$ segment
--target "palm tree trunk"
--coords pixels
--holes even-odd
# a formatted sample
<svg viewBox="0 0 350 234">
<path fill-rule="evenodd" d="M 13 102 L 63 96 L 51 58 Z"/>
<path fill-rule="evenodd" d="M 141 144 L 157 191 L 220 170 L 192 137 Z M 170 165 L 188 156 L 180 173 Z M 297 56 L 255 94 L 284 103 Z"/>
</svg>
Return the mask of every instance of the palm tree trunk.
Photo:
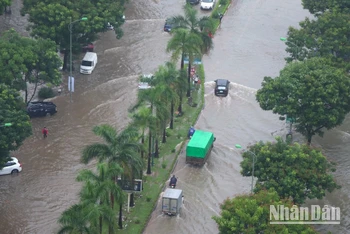
<svg viewBox="0 0 350 234">
<path fill-rule="evenodd" d="M 149 130 L 149 145 L 148 156 L 148 160 L 147 173 L 148 175 L 152 173 L 151 170 L 151 141 L 152 139 L 151 130 Z"/>
<path fill-rule="evenodd" d="M 191 64 L 189 60 L 188 67 L 188 84 L 187 95 L 185 96 L 190 97 L 191 95 Z"/>
<path fill-rule="evenodd" d="M 158 143 L 158 139 L 156 139 L 155 146 L 155 157 L 158 158 L 159 158 L 159 150 Z"/>
<path fill-rule="evenodd" d="M 101 215 L 99 218 L 99 226 L 100 232 L 98 233 L 102 234 L 102 220 L 103 222 L 102 217 Z"/>
<path fill-rule="evenodd" d="M 181 116 L 182 112 L 182 93 L 179 98 L 179 102 L 178 111 Z"/>
<path fill-rule="evenodd" d="M 144 151 L 142 147 L 141 152 L 141 157 L 143 160 L 144 155 Z M 142 135 L 141 142 L 142 146 L 144 143 L 144 135 Z"/>
<path fill-rule="evenodd" d="M 184 67 L 184 54 L 182 54 L 181 59 L 181 71 Z"/>
<path fill-rule="evenodd" d="M 119 229 L 123 229 L 122 218 L 122 203 L 120 204 L 119 215 L 119 220 L 118 221 Z"/>
<path fill-rule="evenodd" d="M 166 127 L 164 123 L 162 138 L 162 143 L 166 143 Z"/>
<path fill-rule="evenodd" d="M 172 100 L 171 105 L 171 109 L 170 124 L 170 129 L 173 129 L 174 113 L 174 103 Z"/>
</svg>

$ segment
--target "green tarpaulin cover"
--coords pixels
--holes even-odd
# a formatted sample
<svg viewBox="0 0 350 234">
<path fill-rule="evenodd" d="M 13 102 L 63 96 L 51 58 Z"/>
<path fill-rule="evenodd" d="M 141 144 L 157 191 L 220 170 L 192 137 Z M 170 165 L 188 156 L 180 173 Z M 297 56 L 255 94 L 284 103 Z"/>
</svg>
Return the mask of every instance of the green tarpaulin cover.
<svg viewBox="0 0 350 234">
<path fill-rule="evenodd" d="M 194 134 L 188 144 L 186 150 L 186 156 L 191 157 L 199 158 L 203 158 L 204 159 L 207 153 L 210 149 L 212 145 L 214 140 L 214 136 L 213 133 L 204 131 L 196 130 Z"/>
</svg>

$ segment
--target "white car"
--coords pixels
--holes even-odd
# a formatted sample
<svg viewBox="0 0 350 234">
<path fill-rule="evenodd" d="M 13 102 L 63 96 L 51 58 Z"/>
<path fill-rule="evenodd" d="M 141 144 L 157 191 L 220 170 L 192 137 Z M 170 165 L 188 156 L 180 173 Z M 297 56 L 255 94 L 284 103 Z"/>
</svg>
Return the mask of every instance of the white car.
<svg viewBox="0 0 350 234">
<path fill-rule="evenodd" d="M 201 0 L 201 6 L 200 4 L 201 9 L 206 10 L 211 10 L 213 9 L 215 4 L 215 0 Z"/>
<path fill-rule="evenodd" d="M 22 171 L 22 166 L 20 162 L 17 158 L 13 157 L 11 157 L 12 160 L 7 162 L 2 170 L 0 170 L 0 175 L 4 175 L 18 173 L 21 171 Z"/>
</svg>

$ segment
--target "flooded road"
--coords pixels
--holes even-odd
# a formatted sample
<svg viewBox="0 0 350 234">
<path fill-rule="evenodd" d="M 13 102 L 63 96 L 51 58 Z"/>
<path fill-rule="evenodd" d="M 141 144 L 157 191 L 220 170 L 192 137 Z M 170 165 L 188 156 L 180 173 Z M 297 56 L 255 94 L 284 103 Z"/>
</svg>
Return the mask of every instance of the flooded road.
<svg viewBox="0 0 350 234">
<path fill-rule="evenodd" d="M 302 9 L 301 1 L 280 1 L 276 0 L 264 1 L 235 1 L 223 19 L 222 25 L 214 39 L 214 50 L 203 59 L 206 77 L 205 109 L 203 110 L 195 128 L 212 131 L 217 139 L 213 150 L 206 165 L 202 168 L 194 168 L 185 164 L 185 151 L 181 153 L 174 174 L 179 178 L 177 188 L 183 189 L 185 201 L 181 214 L 177 217 L 169 217 L 161 214 L 161 199 L 159 201 L 148 226 L 143 234 L 166 233 L 182 234 L 193 233 L 204 234 L 218 233 L 217 225 L 211 217 L 220 213 L 220 204 L 225 198 L 250 192 L 251 179 L 242 177 L 239 164 L 241 160 L 240 150 L 234 148 L 234 144 L 241 144 L 243 148 L 260 140 L 267 141 L 272 141 L 276 135 L 285 136 L 288 127 L 274 115 L 270 112 L 262 111 L 255 99 L 256 90 L 260 88 L 264 76 L 277 76 L 285 64 L 284 57 L 286 57 L 285 46 L 278 38 L 286 36 L 289 25 L 298 27 L 298 22 L 304 19 L 309 13 Z M 326 225 L 316 228 L 323 233 L 330 231 L 337 233 L 349 233 L 350 228 L 349 219 L 349 175 L 350 161 L 346 154 L 350 149 L 349 143 L 350 137 L 349 130 L 350 126 L 349 117 L 339 129 L 327 132 L 323 139 L 315 136 L 314 144 L 323 147 L 328 158 L 339 163 L 335 177 L 344 188 L 329 195 L 322 201 L 311 201 L 309 203 L 341 207 L 342 220 L 341 225 Z M 213 91 L 215 86 L 213 81 L 218 78 L 231 80 L 230 95 L 226 98 L 215 97 Z M 297 135 L 296 138 L 302 141 L 301 137 Z"/>
<path fill-rule="evenodd" d="M 80 186 L 75 180 L 78 171 L 85 166 L 79 163 L 82 147 L 98 139 L 91 133 L 91 128 L 97 124 L 108 123 L 120 129 L 128 124 L 127 108 L 136 100 L 138 74 L 154 72 L 158 66 L 169 59 L 170 55 L 164 52 L 170 36 L 162 31 L 165 18 L 177 14 L 182 14 L 182 5 L 176 0 L 152 1 L 131 0 L 127 7 L 123 38 L 117 41 L 113 32 L 104 33 L 94 47 L 100 60 L 92 75 L 75 74 L 76 82 L 73 103 L 69 103 L 69 94 L 65 92 L 54 100 L 58 107 L 58 113 L 50 118 L 33 119 L 33 134 L 15 154 L 23 163 L 23 171 L 17 176 L 0 176 L 0 229 L 2 234 L 31 233 L 29 234 L 54 233 L 58 230 L 57 219 L 64 210 L 76 202 Z M 284 66 L 285 44 L 278 39 L 286 34 L 289 26 L 296 26 L 308 13 L 301 8 L 301 1 L 255 0 L 246 1 L 238 0 L 231 7 L 223 20 L 222 26 L 214 39 L 214 50 L 204 58 L 206 77 L 206 105 L 195 128 L 213 131 L 217 138 L 213 151 L 206 165 L 202 168 L 193 168 L 185 164 L 184 153 L 180 155 L 175 173 L 179 178 L 178 187 L 184 190 L 185 202 L 181 216 L 170 218 L 160 214 L 159 204 L 144 234 L 167 233 L 218 233 L 217 227 L 211 216 L 220 214 L 219 205 L 225 198 L 250 191 L 250 178 L 243 178 L 239 173 L 240 151 L 234 148 L 234 144 L 241 144 L 244 149 L 249 144 L 261 140 L 273 140 L 274 135 L 285 135 L 286 125 L 271 113 L 262 111 L 255 100 L 255 92 L 260 87 L 263 76 L 276 76 Z M 343 186 L 342 190 L 326 197 L 324 203 L 342 207 L 342 226 L 322 228 L 344 234 L 350 228 L 348 211 L 349 203 L 350 176 L 348 172 L 350 163 L 347 153 L 350 149 L 349 142 L 350 121 L 348 118 L 342 127 L 326 133 L 323 139 L 315 138 L 315 144 L 320 144 L 330 158 L 339 163 L 336 175 L 338 182 Z M 218 98 L 213 95 L 214 81 L 218 78 L 231 80 L 230 95 L 226 98 Z M 45 126 L 49 128 L 49 137 L 43 140 L 40 131 Z M 21 25 L 21 19 L 8 19 L 9 25 Z"/>
</svg>

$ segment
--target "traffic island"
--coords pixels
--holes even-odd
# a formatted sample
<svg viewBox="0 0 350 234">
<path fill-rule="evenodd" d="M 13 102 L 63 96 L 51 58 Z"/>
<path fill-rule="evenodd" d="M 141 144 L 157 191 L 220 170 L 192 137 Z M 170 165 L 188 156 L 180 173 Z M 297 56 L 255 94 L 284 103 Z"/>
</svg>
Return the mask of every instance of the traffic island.
<svg viewBox="0 0 350 234">
<path fill-rule="evenodd" d="M 187 140 L 188 129 L 195 124 L 204 106 L 204 83 L 205 79 L 203 65 L 197 65 L 197 72 L 201 81 L 200 84 L 200 88 L 193 90 L 193 102 L 197 104 L 197 107 L 192 107 L 186 102 L 183 103 L 183 111 L 182 115 L 174 118 L 174 130 L 167 129 L 167 143 L 159 143 L 160 150 L 160 154 L 159 158 L 153 158 L 154 165 L 152 168 L 152 175 L 145 175 L 143 178 L 143 191 L 139 194 L 135 194 L 135 206 L 131 208 L 129 213 L 124 212 L 124 229 L 118 231 L 118 233 L 133 234 L 133 233 L 138 234 L 143 232 L 150 218 L 152 213 L 155 209 L 160 195 L 165 188 L 166 182 L 169 178 L 177 162 L 178 156 L 182 150 Z M 185 96 L 182 100 L 186 100 Z"/>
</svg>

